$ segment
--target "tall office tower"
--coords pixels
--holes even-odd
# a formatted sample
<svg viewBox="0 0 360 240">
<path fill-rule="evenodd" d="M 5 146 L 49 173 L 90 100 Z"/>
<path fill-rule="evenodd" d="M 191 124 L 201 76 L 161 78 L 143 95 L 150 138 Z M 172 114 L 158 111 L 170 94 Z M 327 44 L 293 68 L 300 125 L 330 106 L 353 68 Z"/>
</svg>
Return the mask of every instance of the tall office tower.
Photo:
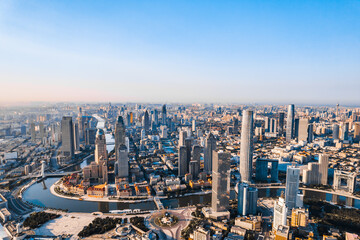
<svg viewBox="0 0 360 240">
<path fill-rule="evenodd" d="M 237 194 L 238 200 L 238 214 L 242 216 L 248 215 L 247 214 L 247 195 L 249 187 L 249 186 L 247 183 L 243 182 L 239 182 L 237 186 L 238 188 L 238 196 Z"/>
<path fill-rule="evenodd" d="M 248 191 L 248 209 L 248 214 L 252 215 L 256 215 L 257 211 L 258 192 L 258 189 L 256 188 L 251 187 Z"/>
<path fill-rule="evenodd" d="M 349 130 L 349 123 L 347 122 L 343 123 L 341 123 L 341 140 L 345 141 L 348 140 Z"/>
<path fill-rule="evenodd" d="M 294 134 L 293 138 L 295 139 L 298 138 L 299 130 L 299 118 L 295 118 L 294 121 L 294 129 L 293 134 Z"/>
<path fill-rule="evenodd" d="M 238 214 L 244 216 L 248 215 L 248 214 L 252 215 L 256 215 L 257 210 L 258 190 L 255 188 L 249 187 L 248 183 L 239 183 L 238 186 Z"/>
<path fill-rule="evenodd" d="M 75 151 L 79 151 L 80 150 L 80 146 L 79 131 L 79 126 L 77 122 L 74 122 L 74 145 Z"/>
<path fill-rule="evenodd" d="M 85 144 L 89 146 L 94 146 L 95 144 L 96 135 L 97 129 L 95 128 L 86 128 L 85 133 Z"/>
<path fill-rule="evenodd" d="M 146 132 L 148 132 L 150 128 L 150 121 L 149 114 L 147 110 L 146 109 L 143 117 L 143 127 Z"/>
<path fill-rule="evenodd" d="M 74 155 L 74 139 L 73 126 L 72 117 L 63 116 L 61 123 L 62 147 L 62 152 L 65 157 L 72 158 Z"/>
<path fill-rule="evenodd" d="M 204 171 L 209 174 L 212 172 L 212 165 L 213 151 L 216 150 L 216 140 L 214 136 L 210 133 L 206 138 L 205 140 L 204 153 Z"/>
<path fill-rule="evenodd" d="M 96 134 L 95 147 L 95 161 L 98 165 L 100 161 L 101 160 L 107 160 L 107 156 L 106 141 L 105 134 L 103 130 L 102 129 L 98 129 Z"/>
<path fill-rule="evenodd" d="M 192 121 L 192 131 L 195 132 L 196 132 L 196 121 L 194 118 Z"/>
<path fill-rule="evenodd" d="M 334 140 L 340 139 L 339 138 L 339 125 L 337 124 L 333 124 L 333 135 L 332 135 Z"/>
<path fill-rule="evenodd" d="M 127 178 L 129 175 L 129 164 L 128 153 L 126 145 L 122 144 L 121 144 L 117 150 L 116 149 L 117 153 L 118 159 L 117 157 L 118 169 L 118 177 L 125 178 Z"/>
<path fill-rule="evenodd" d="M 84 140 L 84 130 L 83 128 L 82 117 L 80 116 L 77 117 L 78 128 L 79 136 L 79 140 L 82 141 Z"/>
<path fill-rule="evenodd" d="M 31 137 L 31 141 L 34 142 L 36 141 L 36 136 L 35 123 L 32 122 L 30 125 L 30 131 Z"/>
<path fill-rule="evenodd" d="M 313 142 L 314 138 L 313 127 L 313 123 L 310 123 L 308 127 L 308 141 L 309 143 Z"/>
<path fill-rule="evenodd" d="M 26 135 L 26 126 L 22 125 L 21 128 L 21 135 L 24 136 Z"/>
<path fill-rule="evenodd" d="M 187 163 L 188 164 L 189 164 L 191 160 L 192 140 L 191 138 L 187 138 L 186 140 L 185 138 L 185 145 L 187 153 L 186 157 Z"/>
<path fill-rule="evenodd" d="M 242 123 L 241 137 L 240 160 L 240 169 L 241 181 L 244 182 L 251 182 L 252 176 L 252 169 L 253 147 L 253 111 L 249 110 L 244 110 L 243 112 Z"/>
<path fill-rule="evenodd" d="M 198 178 L 198 177 L 200 170 L 200 166 L 198 161 L 192 160 L 191 162 L 190 160 L 189 167 L 189 172 L 192 176 L 193 180 Z"/>
<path fill-rule="evenodd" d="M 320 154 L 319 157 L 319 164 L 320 180 L 320 184 L 325 185 L 327 185 L 328 181 L 328 174 L 329 156 L 326 154 Z"/>
<path fill-rule="evenodd" d="M 187 132 L 182 130 L 179 132 L 179 136 L 178 147 L 183 146 L 185 146 L 185 140 L 187 137 Z"/>
<path fill-rule="evenodd" d="M 188 171 L 187 153 L 187 150 L 185 146 L 180 146 L 178 152 L 178 176 L 184 176 Z"/>
<path fill-rule="evenodd" d="M 153 120 L 153 121 L 157 127 L 158 123 L 159 124 L 158 114 L 158 110 L 156 109 L 154 109 Z"/>
<path fill-rule="evenodd" d="M 166 105 L 164 104 L 162 108 L 162 125 L 166 125 L 167 123 L 167 114 Z"/>
<path fill-rule="evenodd" d="M 212 198 L 211 207 L 214 212 L 222 212 L 227 211 L 229 206 L 230 188 L 230 160 L 231 154 L 229 153 L 213 151 L 213 159 L 212 163 L 213 167 L 212 176 Z"/>
<path fill-rule="evenodd" d="M 43 140 L 45 136 L 45 129 L 44 124 L 45 123 L 41 122 L 39 124 L 39 130 L 41 142 L 43 142 Z"/>
<path fill-rule="evenodd" d="M 233 134 L 238 134 L 239 132 L 239 122 L 237 118 L 234 118 L 233 125 Z"/>
<path fill-rule="evenodd" d="M 295 121 L 294 122 L 295 115 L 294 104 L 290 104 L 288 107 L 287 119 L 286 132 L 286 141 L 289 142 L 294 138 L 294 131 L 295 125 L 294 127 Z"/>
<path fill-rule="evenodd" d="M 354 139 L 358 141 L 360 140 L 360 123 L 354 123 Z"/>
<path fill-rule="evenodd" d="M 286 180 L 286 184 L 285 195 L 286 205 L 288 208 L 290 210 L 296 207 L 296 202 L 297 196 L 299 189 L 299 183 L 300 169 L 297 167 L 293 166 L 289 166 L 287 167 Z"/>
<path fill-rule="evenodd" d="M 305 118 L 303 118 L 299 120 L 299 126 L 298 137 L 298 141 L 305 141 L 309 143 L 312 142 L 312 124 L 309 123 L 309 119 Z"/>
<path fill-rule="evenodd" d="M 265 117 L 264 124 L 264 126 L 265 132 L 269 132 L 270 126 L 270 121 L 269 117 Z"/>
<path fill-rule="evenodd" d="M 275 202 L 274 207 L 274 211 L 273 209 L 274 215 L 273 220 L 273 224 L 272 228 L 276 231 L 279 225 L 286 226 L 287 224 L 287 217 L 288 209 L 285 203 L 285 199 L 284 198 L 283 193 L 282 193 L 278 200 Z"/>
<path fill-rule="evenodd" d="M 284 118 L 285 114 L 282 112 L 280 112 L 279 115 L 279 121 L 278 119 L 279 125 L 279 136 L 283 136 L 284 130 Z"/>
<path fill-rule="evenodd" d="M 195 161 L 199 162 L 200 165 L 201 148 L 199 145 L 195 145 L 193 146 L 192 155 L 193 155 L 192 159 Z"/>
<path fill-rule="evenodd" d="M 123 118 L 122 116 L 119 116 L 117 121 L 115 125 L 115 147 L 116 159 L 119 159 L 118 152 L 119 146 L 125 144 L 125 136 L 126 138 L 125 131 L 125 127 L 124 123 Z"/>
</svg>

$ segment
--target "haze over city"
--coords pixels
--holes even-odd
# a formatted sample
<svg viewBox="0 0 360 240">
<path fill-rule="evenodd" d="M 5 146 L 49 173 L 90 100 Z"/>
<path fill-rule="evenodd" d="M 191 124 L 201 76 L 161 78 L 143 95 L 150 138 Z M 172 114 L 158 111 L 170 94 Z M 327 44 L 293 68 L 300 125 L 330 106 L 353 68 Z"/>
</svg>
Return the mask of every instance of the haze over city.
<svg viewBox="0 0 360 240">
<path fill-rule="evenodd" d="M 93 1 L 85 3 L 81 1 L 20 1 L 2 0 L 0 4 L 0 81 L 3 91 L 0 97 L 1 105 L 39 101 L 44 102 L 169 102 L 276 103 L 285 104 L 291 102 L 299 104 L 333 104 L 356 105 L 360 99 L 360 67 L 360 31 L 360 3 L 356 1 L 178 1 Z"/>
<path fill-rule="evenodd" d="M 36 239 L 75 240 L 113 239 L 130 240 L 360 240 L 360 0 L 315 0 L 183 1 L 92 0 L 88 1 L 54 0 L 0 0 L 0 240 L 32 240 Z"/>
</svg>

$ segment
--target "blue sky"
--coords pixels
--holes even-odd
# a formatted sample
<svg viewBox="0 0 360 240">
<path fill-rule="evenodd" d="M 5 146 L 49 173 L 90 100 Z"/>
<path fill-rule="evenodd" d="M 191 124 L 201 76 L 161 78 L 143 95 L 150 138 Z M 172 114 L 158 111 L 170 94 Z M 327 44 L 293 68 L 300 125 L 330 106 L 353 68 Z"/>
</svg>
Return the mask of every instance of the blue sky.
<svg viewBox="0 0 360 240">
<path fill-rule="evenodd" d="M 2 91 L 0 102 L 55 101 L 83 101 L 126 102 L 130 101 L 153 102 L 232 102 L 243 103 L 266 102 L 271 103 L 358 104 L 360 100 L 360 1 L 316 1 L 312 0 L 290 1 L 249 1 L 66 1 L 0 0 L 0 80 Z"/>
</svg>

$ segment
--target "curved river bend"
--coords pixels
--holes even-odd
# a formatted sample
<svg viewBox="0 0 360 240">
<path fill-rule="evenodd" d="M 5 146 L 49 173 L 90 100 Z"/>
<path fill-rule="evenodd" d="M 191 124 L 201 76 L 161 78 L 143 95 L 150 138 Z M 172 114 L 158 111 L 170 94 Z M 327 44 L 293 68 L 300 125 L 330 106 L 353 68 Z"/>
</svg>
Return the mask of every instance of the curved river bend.
<svg viewBox="0 0 360 240">
<path fill-rule="evenodd" d="M 60 178 L 48 178 L 43 182 L 37 183 L 28 188 L 23 194 L 23 199 L 27 201 L 43 207 L 67 209 L 71 212 L 96 212 L 94 211 L 108 212 L 111 210 L 133 209 L 152 210 L 157 209 L 153 201 L 137 203 L 126 203 L 120 202 L 118 203 L 83 201 L 67 199 L 55 196 L 49 190 L 50 186 L 56 182 Z M 312 198 L 319 199 L 354 207 L 360 209 L 360 201 L 349 198 L 326 193 L 317 192 L 309 190 L 304 190 L 304 198 Z M 173 208 L 180 207 L 202 203 L 211 203 L 211 194 L 206 195 L 197 195 L 180 197 L 172 199 L 168 199 L 162 200 L 165 207 Z M 278 197 L 284 189 L 259 189 L 259 198 L 264 197 Z M 233 191 L 231 194 L 231 198 L 233 198 L 237 195 Z"/>
</svg>

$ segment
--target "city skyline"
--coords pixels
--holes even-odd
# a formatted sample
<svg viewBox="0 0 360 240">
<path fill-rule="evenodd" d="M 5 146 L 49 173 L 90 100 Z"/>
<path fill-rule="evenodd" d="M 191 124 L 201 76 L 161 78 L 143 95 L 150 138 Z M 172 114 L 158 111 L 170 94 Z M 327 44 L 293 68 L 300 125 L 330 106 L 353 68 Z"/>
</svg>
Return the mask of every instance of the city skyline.
<svg viewBox="0 0 360 240">
<path fill-rule="evenodd" d="M 99 1 L 85 4 L 67 1 L 53 2 L 26 1 L 2 1 L 0 5 L 0 79 L 4 93 L 0 98 L 1 105 L 32 102 L 160 102 L 168 103 L 181 102 L 258 103 L 268 102 L 276 104 L 325 104 L 356 105 L 360 98 L 358 91 L 360 84 L 358 80 L 360 58 L 359 33 L 353 30 L 359 28 L 359 3 L 355 1 L 322 1 L 318 2 L 306 1 L 291 3 L 270 1 L 265 3 L 255 2 L 231 2 L 197 3 L 185 1 L 180 3 L 158 2 L 154 3 L 124 2 L 114 2 L 104 5 Z"/>
</svg>

